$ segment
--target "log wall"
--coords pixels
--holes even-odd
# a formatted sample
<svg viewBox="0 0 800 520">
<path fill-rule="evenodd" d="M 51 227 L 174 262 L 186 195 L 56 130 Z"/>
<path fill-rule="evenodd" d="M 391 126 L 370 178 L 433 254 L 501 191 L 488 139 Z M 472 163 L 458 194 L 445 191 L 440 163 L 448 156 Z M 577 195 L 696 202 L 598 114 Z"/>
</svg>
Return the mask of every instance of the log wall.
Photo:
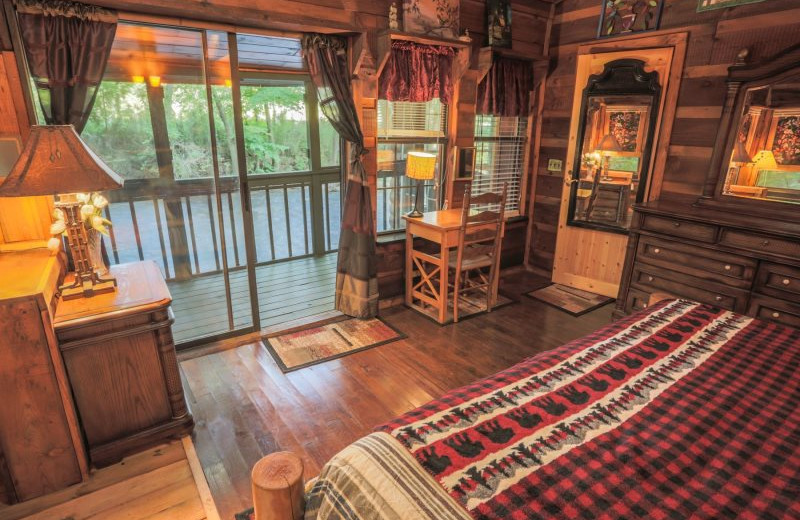
<svg viewBox="0 0 800 520">
<path fill-rule="evenodd" d="M 696 12 L 697 0 L 666 0 L 660 26 L 661 31 L 680 29 L 689 32 L 689 40 L 667 160 L 662 172 L 654 172 L 653 176 L 663 175 L 661 199 L 694 198 L 700 195 L 709 166 L 725 95 L 725 79 L 728 69 L 741 49 L 750 48 L 752 60 L 760 60 L 800 41 L 800 4 L 795 0 L 775 0 L 700 13 Z M 601 2 L 597 0 L 565 0 L 556 7 L 550 50 L 553 61 L 546 86 L 538 164 L 531 165 L 535 183 L 534 224 L 528 248 L 530 263 L 534 266 L 548 271 L 552 271 L 564 172 L 547 172 L 548 159 L 561 159 L 565 164 L 575 78 L 578 46 L 596 39 Z"/>
</svg>

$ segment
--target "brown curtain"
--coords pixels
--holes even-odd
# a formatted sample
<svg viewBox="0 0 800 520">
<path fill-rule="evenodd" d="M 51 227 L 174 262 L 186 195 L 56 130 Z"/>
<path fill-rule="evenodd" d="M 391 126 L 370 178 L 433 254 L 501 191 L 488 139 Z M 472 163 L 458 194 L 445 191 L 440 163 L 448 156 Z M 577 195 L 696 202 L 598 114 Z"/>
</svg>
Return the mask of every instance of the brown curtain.
<svg viewBox="0 0 800 520">
<path fill-rule="evenodd" d="M 115 34 L 117 19 L 116 13 L 109 10 L 68 1 L 50 0 L 16 0 L 19 23 L 29 69 L 35 83 L 41 105 L 47 124 L 73 124 L 78 134 L 82 131 L 90 113 L 106 66 Z"/>
<path fill-rule="evenodd" d="M 533 67 L 529 61 L 519 60 L 496 56 L 487 74 L 478 86 L 476 113 L 487 115 L 528 117 L 529 103 L 530 93 L 533 88 Z"/>
<path fill-rule="evenodd" d="M 302 40 L 303 53 L 318 96 L 320 108 L 340 136 L 351 144 L 351 155 L 346 177 L 342 185 L 347 187 L 343 207 L 337 266 L 335 305 L 337 310 L 354 317 L 365 318 L 377 316 L 378 310 L 377 256 L 372 219 L 372 201 L 362 157 L 365 153 L 363 134 L 359 123 L 348 71 L 345 40 L 336 37 L 316 34 L 306 34 Z"/>
<path fill-rule="evenodd" d="M 379 79 L 379 98 L 391 101 L 403 101 L 426 102 L 438 97 L 443 104 L 449 104 L 452 100 L 454 85 L 453 87 L 452 70 L 455 52 L 451 47 L 419 44 L 407 41 L 393 40 L 389 57 Z"/>
</svg>

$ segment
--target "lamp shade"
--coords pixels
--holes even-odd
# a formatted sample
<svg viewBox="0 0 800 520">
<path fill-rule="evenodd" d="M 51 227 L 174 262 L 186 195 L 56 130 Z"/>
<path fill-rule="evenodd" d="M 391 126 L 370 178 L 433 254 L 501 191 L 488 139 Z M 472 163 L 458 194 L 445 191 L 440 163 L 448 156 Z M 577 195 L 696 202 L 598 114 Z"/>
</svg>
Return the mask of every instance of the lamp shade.
<svg viewBox="0 0 800 520">
<path fill-rule="evenodd" d="M 617 139 L 611 134 L 607 134 L 603 136 L 603 137 L 597 147 L 597 150 L 604 152 L 616 152 L 623 151 Z"/>
<path fill-rule="evenodd" d="M 101 160 L 80 138 L 72 125 L 33 126 L 23 150 L 8 176 L 0 187 L 0 196 L 31 196 L 65 194 L 108 190 L 121 188 L 124 181 Z"/>
<path fill-rule="evenodd" d="M 406 159 L 406 176 L 412 179 L 423 180 L 429 180 L 434 178 L 437 155 L 423 152 L 414 151 L 408 153 Z"/>
<path fill-rule="evenodd" d="M 737 139 L 736 145 L 734 147 L 731 159 L 731 162 L 736 163 L 742 164 L 754 162 L 750 156 L 743 141 Z"/>
<path fill-rule="evenodd" d="M 752 159 L 755 164 L 757 169 L 762 170 L 766 170 L 773 169 L 777 168 L 777 163 L 774 155 L 772 151 L 768 150 L 762 150 Z"/>
</svg>

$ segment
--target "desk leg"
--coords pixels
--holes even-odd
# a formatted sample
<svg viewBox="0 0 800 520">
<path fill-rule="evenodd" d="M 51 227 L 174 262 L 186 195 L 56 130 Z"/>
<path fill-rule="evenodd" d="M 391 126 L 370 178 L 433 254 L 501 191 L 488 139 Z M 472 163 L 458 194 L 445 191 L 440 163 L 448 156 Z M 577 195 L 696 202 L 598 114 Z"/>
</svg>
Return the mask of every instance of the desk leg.
<svg viewBox="0 0 800 520">
<path fill-rule="evenodd" d="M 410 306 L 413 302 L 412 288 L 413 282 L 413 261 L 412 257 L 413 245 L 413 235 L 406 231 L 405 250 L 405 305 Z"/>
<path fill-rule="evenodd" d="M 440 285 L 439 298 L 438 321 L 442 324 L 446 322 L 449 296 L 448 284 L 449 268 L 449 259 L 450 249 L 443 244 L 442 243 L 440 251 L 441 264 L 440 267 Z"/>
</svg>

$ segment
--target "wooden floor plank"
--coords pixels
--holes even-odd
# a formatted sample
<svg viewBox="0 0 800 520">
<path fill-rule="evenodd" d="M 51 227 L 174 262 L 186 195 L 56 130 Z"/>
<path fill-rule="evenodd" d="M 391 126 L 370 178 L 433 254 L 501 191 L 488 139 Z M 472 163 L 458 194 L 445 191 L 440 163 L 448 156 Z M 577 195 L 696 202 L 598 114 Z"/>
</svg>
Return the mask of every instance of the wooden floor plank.
<svg viewBox="0 0 800 520">
<path fill-rule="evenodd" d="M 193 394 L 199 397 L 193 407 L 199 420 L 195 434 L 195 446 L 222 518 L 229 518 L 252 504 L 246 490 L 249 486 L 249 469 L 262 456 L 277 450 L 292 450 L 304 460 L 306 478 L 315 476 L 323 464 L 340 449 L 369 432 L 376 426 L 453 388 L 459 387 L 508 367 L 530 356 L 586 334 L 610 321 L 612 306 L 607 306 L 577 318 L 521 294 L 541 285 L 542 279 L 530 273 L 520 272 L 502 279 L 501 290 L 520 302 L 451 325 L 442 326 L 405 307 L 394 307 L 381 312 L 385 320 L 406 334 L 408 338 L 286 374 L 282 372 L 260 341 L 198 357 L 185 356 L 181 362 Z M 236 463 L 222 461 L 229 455 Z"/>
</svg>

